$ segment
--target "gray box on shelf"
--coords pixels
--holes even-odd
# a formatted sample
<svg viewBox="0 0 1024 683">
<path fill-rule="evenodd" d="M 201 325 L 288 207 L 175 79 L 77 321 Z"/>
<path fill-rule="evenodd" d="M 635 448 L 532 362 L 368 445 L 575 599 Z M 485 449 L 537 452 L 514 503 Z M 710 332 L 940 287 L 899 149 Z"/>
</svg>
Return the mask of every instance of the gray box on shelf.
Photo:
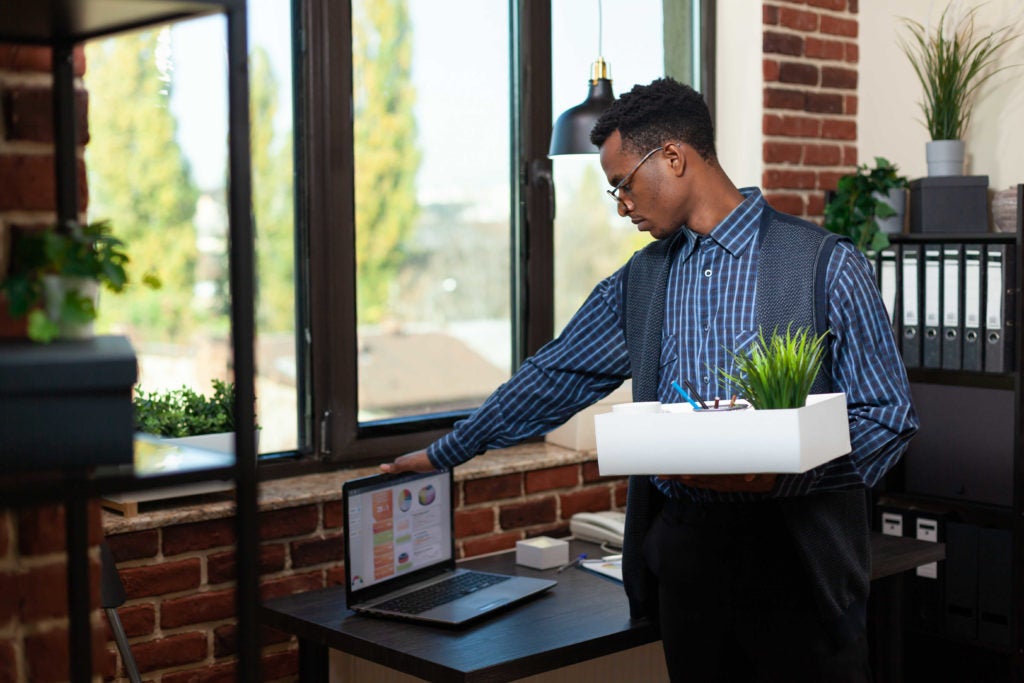
<svg viewBox="0 0 1024 683">
<path fill-rule="evenodd" d="M 910 200 L 909 233 L 940 233 L 951 234 L 984 233 L 988 231 L 988 176 L 941 176 L 916 179 L 910 182 Z"/>
<path fill-rule="evenodd" d="M 32 470 L 132 463 L 133 455 L 133 425 L 132 388 L 137 378 L 136 357 L 128 339 L 118 336 L 99 336 L 89 340 L 56 342 L 46 345 L 18 342 L 0 344 L 0 466 L 6 470 Z"/>
</svg>

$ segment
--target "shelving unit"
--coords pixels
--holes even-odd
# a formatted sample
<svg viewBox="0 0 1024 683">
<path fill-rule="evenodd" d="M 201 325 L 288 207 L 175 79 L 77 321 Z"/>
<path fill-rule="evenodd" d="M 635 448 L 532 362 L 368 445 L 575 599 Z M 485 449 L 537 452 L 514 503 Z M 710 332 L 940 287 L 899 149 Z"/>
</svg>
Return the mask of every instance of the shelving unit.
<svg viewBox="0 0 1024 683">
<path fill-rule="evenodd" d="M 258 600 L 258 521 L 254 401 L 254 311 L 253 307 L 254 249 L 250 215 L 251 175 L 250 170 L 246 0 L 48 0 L 44 2 L 8 2 L 0 16 L 0 42 L 44 46 L 52 48 L 54 139 L 58 223 L 78 218 L 73 50 L 81 42 L 126 31 L 212 14 L 224 14 L 227 26 L 229 129 L 229 208 L 231 317 L 237 424 L 236 463 L 233 467 L 172 475 L 140 478 L 122 468 L 86 468 L 40 471 L 0 476 L 0 505 L 23 505 L 59 501 L 66 506 L 68 570 L 69 666 L 71 681 L 92 681 L 87 502 L 102 493 L 155 488 L 208 479 L 233 478 L 236 488 L 236 530 L 238 646 L 237 680 L 259 680 L 259 641 L 255 617 Z"/>
<path fill-rule="evenodd" d="M 1024 185 L 1019 185 L 1016 233 L 898 235 L 892 238 L 891 252 L 895 252 L 894 330 L 900 345 L 908 341 L 908 323 L 903 316 L 905 291 L 904 252 L 920 249 L 917 286 L 920 340 L 923 345 L 925 292 L 926 282 L 924 255 L 927 250 L 951 248 L 959 257 L 958 284 L 959 324 L 963 327 L 965 294 L 965 247 L 979 246 L 982 303 L 994 290 L 987 288 L 987 252 L 997 247 L 1014 258 L 1013 278 L 1000 293 L 1005 298 L 1004 325 L 1012 333 L 1011 352 L 1012 364 L 1001 371 L 965 370 L 950 359 L 946 367 L 909 367 L 908 374 L 922 426 L 901 463 L 886 478 L 876 493 L 876 523 L 881 524 L 881 513 L 897 514 L 904 536 L 915 536 L 917 520 L 936 523 L 947 550 L 947 561 L 936 568 L 935 578 L 912 575 L 906 629 L 908 643 L 919 643 L 933 661 L 941 661 L 945 652 L 947 667 L 970 661 L 972 680 L 1024 680 L 1024 454 L 1020 453 L 1024 439 L 1024 346 L 1021 332 L 1024 321 L 1024 243 L 1022 209 L 1024 202 Z M 978 324 L 984 335 L 977 342 L 994 350 L 985 333 L 985 308 Z M 884 267 L 881 255 L 875 264 L 885 296 Z M 910 665 L 916 672 L 927 663 L 913 660 L 913 648 L 909 648 Z M 947 676 L 957 676 L 939 664 L 936 670 Z M 1005 599 L 993 603 L 1001 588 L 1005 588 Z M 928 343 L 947 343 L 931 334 Z M 934 353 L 929 364 L 936 365 Z"/>
</svg>

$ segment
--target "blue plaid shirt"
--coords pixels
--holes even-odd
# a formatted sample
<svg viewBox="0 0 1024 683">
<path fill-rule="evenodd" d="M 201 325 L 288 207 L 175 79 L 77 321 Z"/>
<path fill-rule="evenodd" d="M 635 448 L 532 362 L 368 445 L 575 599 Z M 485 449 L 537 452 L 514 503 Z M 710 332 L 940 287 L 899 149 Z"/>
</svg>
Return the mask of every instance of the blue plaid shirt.
<svg viewBox="0 0 1024 683">
<path fill-rule="evenodd" d="M 875 484 L 899 457 L 919 424 L 911 402 L 908 380 L 869 263 L 850 243 L 840 242 L 828 263 L 826 282 L 834 387 L 847 395 L 852 453 L 800 475 L 780 475 L 770 497 L 789 496 Z M 525 361 L 520 370 L 469 417 L 455 424 L 453 431 L 431 444 L 427 452 L 433 465 L 440 468 L 453 467 L 487 450 L 509 446 L 557 427 L 581 409 L 607 395 L 631 375 L 623 328 L 623 269 L 598 284 L 559 336 Z M 755 288 L 759 248 L 757 237 L 764 200 L 757 188 L 742 189 L 745 200 L 707 236 L 683 228 L 685 241 L 673 261 L 668 279 L 658 398 L 665 403 L 681 401 L 670 382 L 688 380 L 699 388 L 704 397 L 729 396 L 716 369 L 734 370 L 729 351 L 742 349 L 756 337 Z M 765 494 L 722 493 L 654 479 L 664 493 L 704 501 L 752 500 Z"/>
</svg>

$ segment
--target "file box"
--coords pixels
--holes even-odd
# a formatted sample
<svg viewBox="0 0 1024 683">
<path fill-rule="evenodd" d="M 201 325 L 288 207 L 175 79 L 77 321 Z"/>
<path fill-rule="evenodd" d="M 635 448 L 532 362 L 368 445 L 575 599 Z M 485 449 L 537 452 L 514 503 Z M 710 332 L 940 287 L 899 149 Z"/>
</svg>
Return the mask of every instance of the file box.
<svg viewBox="0 0 1024 683">
<path fill-rule="evenodd" d="M 702 414 L 686 404 L 667 404 L 659 413 L 634 413 L 615 411 L 594 416 L 599 471 L 602 476 L 640 474 L 706 474 L 801 473 L 851 451 L 845 393 L 810 394 L 804 407 L 798 409 L 711 411 Z"/>
</svg>

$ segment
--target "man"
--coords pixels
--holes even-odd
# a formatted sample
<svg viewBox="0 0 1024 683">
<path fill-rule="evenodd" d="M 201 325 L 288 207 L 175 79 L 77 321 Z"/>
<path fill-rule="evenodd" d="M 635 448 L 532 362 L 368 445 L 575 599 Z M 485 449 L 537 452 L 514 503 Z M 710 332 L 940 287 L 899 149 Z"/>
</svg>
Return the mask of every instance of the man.
<svg viewBox="0 0 1024 683">
<path fill-rule="evenodd" d="M 679 401 L 670 383 L 692 380 L 706 397 L 730 395 L 716 369 L 734 370 L 729 352 L 741 350 L 763 330 L 783 329 L 795 322 L 829 334 L 827 363 L 816 381 L 816 390 L 847 393 L 852 453 L 800 475 L 753 474 L 630 478 L 624 572 L 632 616 L 659 620 L 669 674 L 676 681 L 870 681 L 864 619 L 870 571 L 867 491 L 899 457 L 917 427 L 906 375 L 868 262 L 849 242 L 832 239 L 818 227 L 772 210 L 756 188 L 738 190 L 718 164 L 709 112 L 699 93 L 670 79 L 660 79 L 622 95 L 601 117 L 591 132 L 620 214 L 657 240 L 596 287 L 561 335 L 532 357 L 472 415 L 424 451 L 408 454 L 381 468 L 389 472 L 452 467 L 480 453 L 541 434 L 632 376 L 635 400 Z"/>
</svg>

